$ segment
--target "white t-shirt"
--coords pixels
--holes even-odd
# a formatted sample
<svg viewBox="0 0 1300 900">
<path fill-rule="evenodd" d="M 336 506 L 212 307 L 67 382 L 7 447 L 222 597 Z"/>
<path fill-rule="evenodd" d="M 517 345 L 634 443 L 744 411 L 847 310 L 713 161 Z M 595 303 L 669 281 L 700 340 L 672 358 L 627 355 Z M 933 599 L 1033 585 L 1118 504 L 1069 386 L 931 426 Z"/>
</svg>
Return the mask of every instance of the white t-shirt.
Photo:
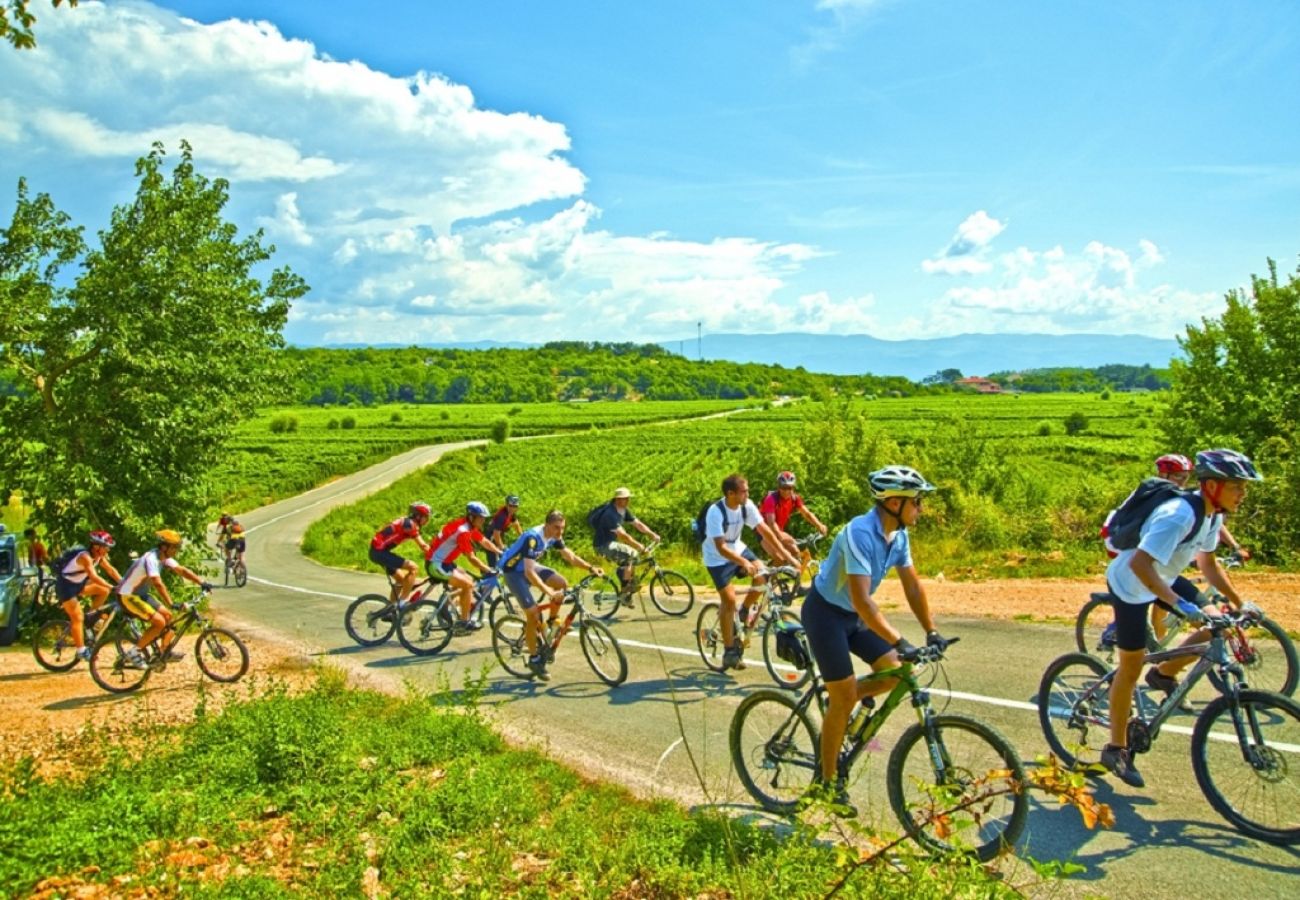
<svg viewBox="0 0 1300 900">
<path fill-rule="evenodd" d="M 1152 602 L 1156 597 L 1139 579 L 1131 567 L 1131 560 L 1138 549 L 1143 550 L 1154 559 L 1155 571 L 1164 583 L 1172 583 L 1193 561 L 1198 551 L 1212 552 L 1217 548 L 1222 516 L 1218 514 L 1206 516 L 1198 532 L 1184 540 L 1195 521 L 1195 515 L 1190 505 L 1183 499 L 1174 498 L 1167 501 L 1155 509 L 1141 527 L 1138 547 L 1121 552 L 1107 567 L 1107 580 L 1112 590 L 1125 602 L 1139 604 Z"/>
<path fill-rule="evenodd" d="M 705 521 L 706 537 L 702 544 L 703 554 L 703 561 L 706 567 L 725 565 L 732 561 L 722 555 L 717 548 L 714 539 L 722 536 L 727 544 L 735 553 L 743 554 L 747 547 L 739 538 L 744 527 L 756 528 L 763 520 L 756 505 L 747 499 L 742 507 L 735 509 L 727 507 L 724 499 L 722 505 L 726 508 L 725 521 L 723 513 L 716 502 L 710 505 Z"/>
<path fill-rule="evenodd" d="M 179 568 L 179 563 L 173 559 L 160 560 L 156 547 L 148 551 L 135 560 L 124 575 L 122 580 L 117 589 L 118 593 L 124 595 L 140 594 L 139 589 L 146 579 L 159 576 L 164 566 L 170 569 Z M 144 590 L 148 590 L 147 584 Z"/>
</svg>

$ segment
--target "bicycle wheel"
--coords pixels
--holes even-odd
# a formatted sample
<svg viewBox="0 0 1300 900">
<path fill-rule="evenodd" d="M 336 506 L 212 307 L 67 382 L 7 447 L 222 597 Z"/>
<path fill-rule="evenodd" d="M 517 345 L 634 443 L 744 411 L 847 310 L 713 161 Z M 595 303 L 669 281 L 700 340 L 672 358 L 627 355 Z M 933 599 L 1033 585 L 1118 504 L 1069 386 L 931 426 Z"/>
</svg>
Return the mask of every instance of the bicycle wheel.
<svg viewBox="0 0 1300 900">
<path fill-rule="evenodd" d="M 200 633 L 196 641 L 195 654 L 199 668 L 212 680 L 224 683 L 232 683 L 238 681 L 247 671 L 249 664 L 249 654 L 242 640 L 232 632 L 223 628 L 211 627 Z"/>
<path fill-rule="evenodd" d="M 649 593 L 652 603 L 660 612 L 673 617 L 682 617 L 688 614 L 694 603 L 694 590 L 688 579 L 674 570 L 659 570 L 649 583 Z"/>
<path fill-rule="evenodd" d="M 720 621 L 720 604 L 711 602 L 703 605 L 697 619 L 695 637 L 698 651 L 706 667 L 715 672 L 724 672 L 723 658 L 725 651 Z"/>
<path fill-rule="evenodd" d="M 34 656 L 39 665 L 52 672 L 64 672 L 73 668 L 77 663 L 76 648 L 72 638 L 71 623 L 67 620 L 52 619 L 37 628 L 33 635 L 32 646 Z"/>
<path fill-rule="evenodd" d="M 593 671 L 603 682 L 610 686 L 618 686 L 626 680 L 628 673 L 628 663 L 624 652 L 609 627 L 600 621 L 584 618 L 579 628 L 580 641 L 584 655 Z"/>
<path fill-rule="evenodd" d="M 915 723 L 903 732 L 890 755 L 886 775 L 890 804 L 909 836 L 924 848 L 937 853 L 966 853 L 986 862 L 1013 846 L 1024 828 L 1028 810 L 1024 773 L 1019 754 L 1004 736 L 979 720 L 960 714 L 934 715 L 927 724 Z"/>
<path fill-rule="evenodd" d="M 491 600 L 488 609 L 489 626 L 494 629 L 499 621 L 506 616 L 520 617 L 513 598 L 507 590 L 499 590 Z"/>
<path fill-rule="evenodd" d="M 1199 785 L 1212 807 L 1238 830 L 1254 838 L 1271 843 L 1289 845 L 1300 843 L 1300 704 L 1280 694 L 1249 690 L 1241 692 L 1235 703 L 1230 696 L 1215 697 L 1201 713 L 1194 726 L 1191 744 L 1193 768 Z"/>
<path fill-rule="evenodd" d="M 809 789 L 818 771 L 819 763 L 819 731 L 793 695 L 770 689 L 753 692 L 741 702 L 732 719 L 729 732 L 730 753 L 736 771 L 747 792 L 766 810 L 787 815 L 795 812 L 798 801 Z"/>
<path fill-rule="evenodd" d="M 1232 651 L 1245 670 L 1245 679 L 1251 689 L 1282 694 L 1289 697 L 1293 696 L 1300 676 L 1300 664 L 1294 644 L 1284 629 L 1271 619 L 1265 618 L 1245 632 L 1245 642 L 1240 641 L 1236 634 L 1230 634 L 1228 641 Z"/>
<path fill-rule="evenodd" d="M 248 576 L 246 564 L 242 561 L 235 564 L 233 572 L 236 586 L 241 588 L 246 585 Z"/>
<path fill-rule="evenodd" d="M 444 649 L 451 640 L 455 619 L 445 598 L 437 601 L 419 600 L 409 606 L 405 615 L 399 616 L 396 628 L 400 644 L 415 656 L 432 656 Z"/>
<path fill-rule="evenodd" d="M 763 624 L 762 649 L 767 671 L 777 685 L 790 690 L 800 690 L 806 685 L 811 675 L 811 669 L 799 670 L 782 660 L 776 653 L 776 634 L 779 627 L 775 619 L 769 619 Z M 779 622 L 801 627 L 801 620 L 799 614 L 787 609 L 781 609 Z"/>
<path fill-rule="evenodd" d="M 1050 748 L 1065 767 L 1099 765 L 1101 748 L 1108 742 L 1110 735 L 1108 686 L 1104 685 L 1094 690 L 1108 673 L 1107 667 L 1095 657 L 1082 653 L 1072 653 L 1057 658 L 1045 670 L 1038 689 L 1037 702 L 1040 724 Z"/>
<path fill-rule="evenodd" d="M 124 640 L 124 636 L 119 635 L 99 641 L 93 651 L 89 664 L 92 679 L 103 689 L 112 693 L 126 693 L 136 690 L 149 678 L 150 670 L 146 667 L 136 668 L 131 665 L 125 655 L 126 648 L 134 645 Z"/>
<path fill-rule="evenodd" d="M 1090 598 L 1082 607 L 1076 617 L 1075 628 L 1075 643 L 1079 652 L 1092 655 L 1100 659 L 1109 666 L 1114 666 L 1116 651 L 1114 625 L 1115 619 L 1113 605 L 1106 596 Z M 1109 641 L 1103 641 L 1103 633 L 1110 628 Z"/>
<path fill-rule="evenodd" d="M 583 607 L 586 611 L 597 618 L 607 621 L 613 617 L 620 607 L 622 599 L 619 594 L 619 585 L 616 578 L 607 575 L 602 578 L 597 578 L 590 582 L 582 597 Z"/>
<path fill-rule="evenodd" d="M 380 645 L 391 637 L 396 626 L 396 615 L 387 598 L 377 594 L 367 594 L 359 597 L 350 604 L 345 613 L 345 627 L 348 634 L 359 645 L 368 647 Z"/>
<path fill-rule="evenodd" d="M 519 616 L 507 615 L 499 619 L 493 628 L 492 641 L 494 654 L 505 670 L 516 677 L 529 679 L 533 677 L 533 672 L 528 666 L 528 652 L 525 637 L 525 620 Z"/>
</svg>

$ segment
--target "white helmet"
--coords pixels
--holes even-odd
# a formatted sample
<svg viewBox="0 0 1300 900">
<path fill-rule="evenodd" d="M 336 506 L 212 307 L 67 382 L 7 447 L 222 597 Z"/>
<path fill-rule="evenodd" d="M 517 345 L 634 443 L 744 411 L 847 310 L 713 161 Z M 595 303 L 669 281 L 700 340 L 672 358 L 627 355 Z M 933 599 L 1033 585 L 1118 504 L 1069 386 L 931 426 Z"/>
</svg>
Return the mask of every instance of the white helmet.
<svg viewBox="0 0 1300 900">
<path fill-rule="evenodd" d="M 930 483 L 916 470 L 905 466 L 888 466 L 869 474 L 869 482 L 874 498 L 878 500 L 894 497 L 914 497 L 937 490 L 935 486 Z"/>
</svg>

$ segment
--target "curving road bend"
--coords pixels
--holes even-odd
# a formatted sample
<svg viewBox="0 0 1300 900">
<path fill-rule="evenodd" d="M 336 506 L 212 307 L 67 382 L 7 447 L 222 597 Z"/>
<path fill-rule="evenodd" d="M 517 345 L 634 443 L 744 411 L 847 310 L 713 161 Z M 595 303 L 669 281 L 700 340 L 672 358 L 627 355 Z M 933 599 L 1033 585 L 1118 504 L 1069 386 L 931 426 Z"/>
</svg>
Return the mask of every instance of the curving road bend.
<svg viewBox="0 0 1300 900">
<path fill-rule="evenodd" d="M 732 712 L 747 690 L 769 684 L 758 647 L 751 647 L 747 671 L 726 676 L 705 671 L 693 647 L 693 613 L 684 620 L 667 619 L 650 607 L 622 612 L 614 628 L 629 658 L 629 682 L 616 689 L 607 688 L 589 671 L 574 634 L 561 647 L 548 684 L 519 681 L 497 667 L 486 631 L 456 639 L 439 656 L 422 660 L 407 654 L 396 641 L 371 650 L 355 646 L 342 628 L 345 605 L 359 594 L 386 590 L 382 574 L 331 569 L 303 557 L 298 548 L 307 526 L 332 508 L 351 503 L 454 450 L 482 442 L 470 441 L 418 448 L 303 494 L 240 515 L 248 533 L 249 584 L 243 589 L 218 589 L 213 603 L 226 621 L 245 633 L 255 654 L 258 639 L 292 642 L 314 659 L 346 668 L 363 683 L 385 690 L 427 690 L 487 675 L 483 706 L 504 735 L 562 759 L 593 777 L 622 783 L 641 796 L 668 797 L 692 806 L 719 806 L 743 816 L 761 817 L 731 772 L 726 735 Z M 1142 792 L 1100 781 L 1097 796 L 1113 806 L 1118 822 L 1112 831 L 1086 831 L 1075 811 L 1035 801 L 1021 851 L 1039 860 L 1068 859 L 1084 867 L 1083 873 L 1052 889 L 1070 896 L 1166 896 L 1195 883 L 1201 893 L 1239 893 L 1248 887 L 1263 896 L 1297 896 L 1300 850 L 1273 847 L 1242 836 L 1213 812 L 1195 784 L 1188 751 L 1191 715 L 1169 727 L 1151 753 L 1138 759 L 1149 786 Z M 934 685 L 937 703 L 985 719 L 1009 737 L 1028 761 L 1046 750 L 1032 702 L 1041 672 L 1053 657 L 1073 649 L 1071 636 L 1062 627 L 976 619 L 945 619 L 945 631 L 962 637 L 943 676 Z M 865 822 L 895 832 L 882 779 L 890 740 L 910 722 L 901 709 L 885 729 L 884 750 L 861 765 L 853 792 Z M 897 615 L 913 640 L 921 638 L 906 613 Z M 1193 697 L 1199 707 L 1211 696 L 1203 685 Z M 960 583 L 931 586 L 960 594 Z M 1015 881 L 1032 880 L 1027 868 Z"/>
</svg>

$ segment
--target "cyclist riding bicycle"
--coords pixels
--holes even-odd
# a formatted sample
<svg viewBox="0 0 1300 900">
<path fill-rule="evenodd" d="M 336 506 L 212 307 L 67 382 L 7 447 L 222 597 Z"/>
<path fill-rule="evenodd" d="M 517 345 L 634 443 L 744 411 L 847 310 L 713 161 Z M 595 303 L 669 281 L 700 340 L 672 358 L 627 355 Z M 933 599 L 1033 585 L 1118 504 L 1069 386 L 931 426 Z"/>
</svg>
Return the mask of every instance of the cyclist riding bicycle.
<svg viewBox="0 0 1300 900">
<path fill-rule="evenodd" d="M 85 645 L 83 612 L 80 601 L 82 595 L 91 598 L 91 609 L 98 608 L 108 596 L 114 584 L 123 578 L 107 559 L 108 550 L 115 545 L 114 539 L 107 531 L 98 530 L 88 533 L 89 548 L 75 547 L 65 553 L 55 564 L 55 593 L 69 619 L 71 633 L 78 658 L 89 662 L 90 650 Z M 97 570 L 101 566 L 113 582 L 103 579 Z"/>
<path fill-rule="evenodd" d="M 723 497 L 709 505 L 705 515 L 702 548 L 703 561 L 718 592 L 720 601 L 720 630 L 725 649 L 722 662 L 723 668 L 744 669 L 742 639 L 735 634 L 734 621 L 737 612 L 734 580 L 740 573 L 751 578 L 751 588 L 744 597 L 740 613 L 747 618 L 751 607 L 759 600 L 762 591 L 754 590 L 766 583 L 766 576 L 762 574 L 756 557 L 739 538 L 746 525 L 756 531 L 762 539 L 772 539 L 776 560 L 798 568 L 798 557 L 790 554 L 774 537 L 770 528 L 762 519 L 757 508 L 748 498 L 749 488 L 747 479 L 735 472 L 722 481 Z"/>
<path fill-rule="evenodd" d="M 645 551 L 645 545 L 630 536 L 623 526 L 630 524 L 653 542 L 658 542 L 661 537 L 634 515 L 629 508 L 632 495 L 627 487 L 619 487 L 613 493 L 612 498 L 589 514 L 589 521 L 595 532 L 593 543 L 594 549 L 597 554 L 615 563 L 621 591 L 625 590 L 632 579 L 633 571 L 632 561 L 636 553 Z M 624 605 L 631 605 L 631 598 L 623 598 Z"/>
<path fill-rule="evenodd" d="M 409 595 L 418 576 L 418 566 L 416 562 L 408 560 L 394 552 L 394 548 L 408 540 L 414 541 L 423 553 L 428 554 L 429 546 L 421 537 L 420 528 L 430 520 L 432 509 L 427 503 L 417 501 L 410 504 L 407 516 L 393 520 L 377 532 L 370 543 L 369 560 L 382 567 L 397 584 L 397 601 L 404 601 Z"/>
<path fill-rule="evenodd" d="M 138 557 L 129 567 L 113 590 L 125 610 L 150 623 L 133 648 L 128 648 L 124 655 L 133 666 L 142 667 L 147 664 L 141 652 L 163 632 L 172 619 L 173 600 L 161 576 L 164 568 L 206 589 L 211 589 L 211 585 L 175 559 L 183 544 L 183 537 L 176 530 L 164 529 L 155 533 L 157 545 Z M 163 653 L 171 652 L 171 658 L 178 659 L 182 656 L 172 650 L 170 644 L 160 648 Z M 152 598 L 151 589 L 157 589 L 160 599 Z"/>
<path fill-rule="evenodd" d="M 1119 600 L 1115 605 L 1119 665 L 1110 692 L 1111 741 L 1101 752 L 1100 763 L 1128 785 L 1140 788 L 1146 784 L 1134 765 L 1127 744 L 1127 728 L 1131 704 L 1146 653 L 1146 626 L 1149 606 L 1157 602 L 1176 608 L 1180 599 L 1172 584 L 1194 559 L 1205 580 L 1237 608 L 1244 604 L 1215 555 L 1224 514 L 1235 513 L 1246 495 L 1248 482 L 1264 480 L 1248 457 L 1231 449 L 1204 450 L 1196 455 L 1195 470 L 1200 488 L 1189 496 L 1169 498 L 1154 509 L 1141 525 L 1138 546 L 1122 551 L 1110 564 L 1106 572 L 1109 591 Z M 1189 657 L 1171 660 L 1147 671 L 1147 685 L 1168 694 L 1177 689 L 1176 673 L 1193 660 Z M 1202 628 L 1184 640 L 1184 646 L 1208 640 L 1209 634 Z"/>
<path fill-rule="evenodd" d="M 909 528 L 919 521 L 924 496 L 937 489 L 912 467 L 889 466 L 870 473 L 868 480 L 875 502 L 873 510 L 852 519 L 837 535 L 803 603 L 801 618 L 810 648 L 827 689 L 828 705 L 823 722 L 820 747 L 821 771 L 815 787 L 832 802 L 832 810 L 844 815 L 856 815 L 844 785 L 837 782 L 837 760 L 852 709 L 859 700 L 870 709 L 872 696 L 891 690 L 896 679 L 855 680 L 852 656 L 857 656 L 877 671 L 900 666 L 899 652 L 911 649 L 911 645 L 886 619 L 873 597 L 890 568 L 896 569 L 911 611 L 927 633 L 927 644 L 943 648 L 948 644 L 936 629 L 925 591 L 913 563 Z"/>
<path fill-rule="evenodd" d="M 243 562 L 246 549 L 246 539 L 243 527 L 238 521 L 231 521 L 228 536 L 225 541 L 225 555 L 227 560 Z"/>
<path fill-rule="evenodd" d="M 506 546 L 509 532 L 513 531 L 517 537 L 524 530 L 517 517 L 517 512 L 521 499 L 516 495 L 510 494 L 505 499 L 504 503 L 495 513 L 484 531 L 485 536 L 491 541 L 501 547 Z M 489 552 L 485 555 L 489 566 L 495 567 L 499 561 L 499 553 Z"/>
<path fill-rule="evenodd" d="M 502 554 L 500 568 L 506 585 L 525 611 L 525 640 L 529 656 L 527 665 L 537 678 L 544 681 L 549 680 L 544 657 L 538 653 L 538 637 L 541 625 L 541 614 L 532 595 L 530 584 L 535 586 L 551 601 L 559 600 L 568 585 L 567 579 L 552 569 L 539 564 L 537 560 L 550 549 L 556 549 L 565 561 L 599 576 L 604 574 L 603 569 L 580 558 L 565 545 L 563 536 L 566 525 L 565 515 L 557 510 L 551 510 L 542 524 L 528 529 Z"/>
<path fill-rule="evenodd" d="M 760 514 L 789 554 L 799 557 L 800 553 L 796 539 L 786 531 L 790 516 L 797 510 L 807 523 L 823 536 L 827 535 L 828 529 L 808 508 L 799 494 L 795 491 L 796 479 L 794 472 L 786 470 L 777 475 L 777 489 L 767 493 L 759 506 Z M 766 537 L 763 542 L 763 548 L 770 557 L 774 556 L 771 543 Z M 796 594 L 803 594 L 801 566 L 800 575 L 796 587 Z"/>
<path fill-rule="evenodd" d="M 467 504 L 465 516 L 448 522 L 426 552 L 426 571 L 432 580 L 447 584 L 457 592 L 461 618 L 455 627 L 463 631 L 478 630 L 482 622 L 469 620 L 473 599 L 474 580 L 469 574 L 454 563 L 462 556 L 483 573 L 491 572 L 491 567 L 480 560 L 473 552 L 476 543 L 490 553 L 499 554 L 503 551 L 498 545 L 484 537 L 480 530 L 489 512 L 487 506 L 480 502 L 472 501 Z"/>
</svg>

